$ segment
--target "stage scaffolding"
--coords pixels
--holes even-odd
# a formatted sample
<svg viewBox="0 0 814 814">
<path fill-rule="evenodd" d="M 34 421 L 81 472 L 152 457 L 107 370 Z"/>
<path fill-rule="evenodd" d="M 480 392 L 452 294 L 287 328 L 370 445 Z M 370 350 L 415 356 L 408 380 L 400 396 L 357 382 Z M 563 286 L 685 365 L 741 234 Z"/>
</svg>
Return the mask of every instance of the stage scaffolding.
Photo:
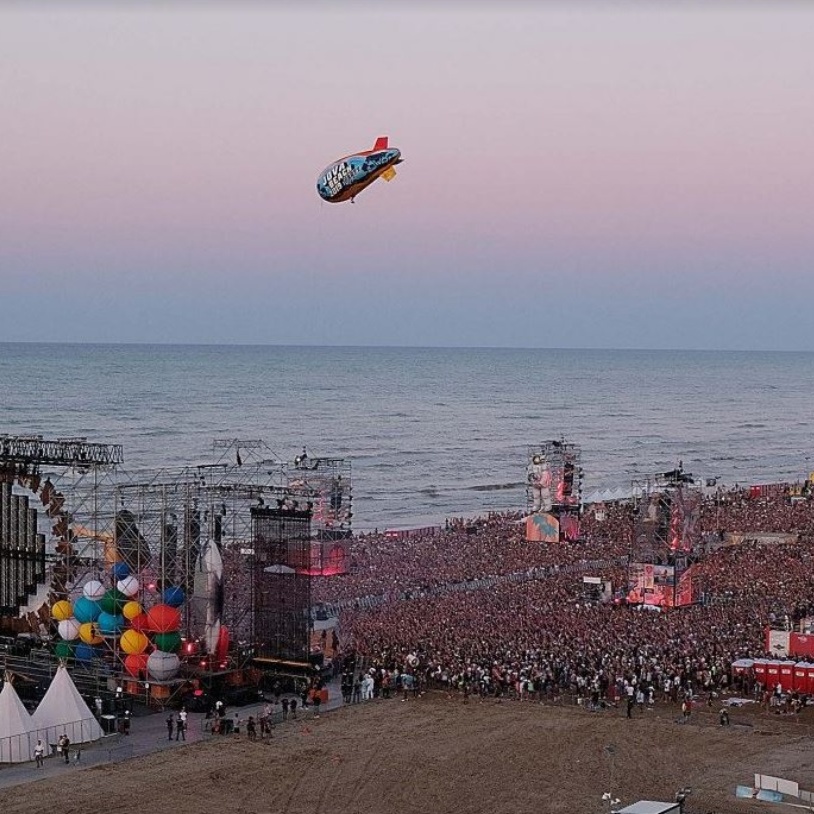
<svg viewBox="0 0 814 814">
<path fill-rule="evenodd" d="M 550 440 L 528 448 L 526 489 L 527 501 L 527 515 L 539 518 L 544 530 L 542 537 L 538 536 L 535 524 L 531 524 L 532 533 L 527 535 L 528 539 L 543 539 L 547 541 L 574 541 L 579 539 L 582 502 L 583 469 L 581 465 L 582 451 L 580 446 L 562 439 Z"/>
<path fill-rule="evenodd" d="M 18 569 L 26 586 L 34 575 L 41 583 L 38 595 L 27 594 L 28 607 L 17 601 L 7 611 L 10 619 L 26 611 L 26 629 L 39 634 L 53 628 L 49 608 L 60 598 L 75 602 L 92 579 L 112 588 L 111 566 L 125 561 L 139 580 L 139 593 L 132 597 L 146 608 L 157 603 L 166 588 L 181 587 L 186 600 L 181 606 L 182 658 L 208 671 L 236 666 L 235 661 L 212 663 L 216 642 L 211 638 L 213 605 L 217 605 L 217 624 L 229 630 L 233 653 L 251 659 L 260 634 L 262 650 L 269 652 L 268 642 L 277 642 L 273 652 L 307 658 L 308 636 L 301 637 L 303 623 L 310 633 L 310 577 L 345 573 L 349 566 L 349 547 L 352 530 L 352 483 L 350 463 L 340 458 L 309 458 L 305 451 L 292 462 L 283 462 L 260 440 L 218 439 L 212 444 L 215 462 L 172 469 L 125 471 L 120 447 L 88 446 L 74 438 L 64 444 L 34 439 L 36 443 L 7 445 L 5 481 L 15 480 L 14 517 L 20 517 L 27 502 L 41 501 L 45 509 L 38 514 L 37 537 L 32 536 L 33 525 L 27 521 L 25 532 L 15 533 L 13 554 L 6 557 L 8 535 L 2 535 L 0 578 Z M 256 575 L 256 517 L 279 510 L 308 514 L 309 524 L 295 533 L 281 528 L 280 535 L 302 550 L 291 560 L 298 568 L 296 579 L 273 581 L 274 607 L 296 606 L 296 625 L 281 612 L 269 622 L 269 613 L 255 614 L 258 583 Z M 97 650 L 111 669 L 121 671 L 120 636 L 107 636 Z M 17 537 L 36 550 L 34 565 L 18 566 Z M 4 508 L 11 486 L 5 486 L 0 498 L 0 518 L 12 517 Z M 304 640 L 306 651 L 279 643 Z M 38 448 L 44 453 L 41 462 L 33 461 L 31 453 Z M 20 587 L 14 582 L 15 599 Z"/>
<path fill-rule="evenodd" d="M 111 471 L 123 460 L 122 446 L 90 443 L 84 438 L 45 439 L 41 436 L 0 435 L 0 596 L 0 622 L 15 633 L 25 629 L 38 633 L 48 620 L 47 607 L 51 598 L 64 596 L 80 557 L 75 536 L 69 527 L 70 518 L 66 504 L 65 488 L 54 483 L 95 480 L 103 473 Z"/>
<path fill-rule="evenodd" d="M 692 566 L 695 560 L 694 551 L 700 539 L 701 492 L 693 486 L 693 479 L 680 465 L 677 469 L 633 482 L 633 493 L 638 495 L 634 518 L 634 527 L 629 559 L 629 601 L 673 607 L 690 604 L 695 600 L 692 582 Z"/>
</svg>

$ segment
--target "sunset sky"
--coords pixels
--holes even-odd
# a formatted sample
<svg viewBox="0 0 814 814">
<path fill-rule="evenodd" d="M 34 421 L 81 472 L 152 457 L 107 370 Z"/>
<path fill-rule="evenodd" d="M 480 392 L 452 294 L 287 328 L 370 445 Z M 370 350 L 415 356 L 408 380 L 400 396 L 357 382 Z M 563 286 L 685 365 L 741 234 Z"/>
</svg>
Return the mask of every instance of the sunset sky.
<svg viewBox="0 0 814 814">
<path fill-rule="evenodd" d="M 38 3 L 0 4 L 0 341 L 166 342 L 654 348 L 811 349 L 814 330 L 814 3 L 733 2 L 429 3 L 313 2 L 301 3 Z M 377 182 L 352 204 L 323 204 L 315 190 L 316 177 L 332 159 L 371 146 L 378 135 L 387 135 L 405 158 L 393 183 Z"/>
</svg>

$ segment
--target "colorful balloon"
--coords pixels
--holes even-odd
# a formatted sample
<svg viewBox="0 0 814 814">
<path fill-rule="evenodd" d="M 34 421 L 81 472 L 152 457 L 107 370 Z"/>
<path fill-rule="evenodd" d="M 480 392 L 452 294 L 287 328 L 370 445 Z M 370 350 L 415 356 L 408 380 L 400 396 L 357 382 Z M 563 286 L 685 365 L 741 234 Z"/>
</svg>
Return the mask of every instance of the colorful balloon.
<svg viewBox="0 0 814 814">
<path fill-rule="evenodd" d="M 176 654 L 155 650 L 149 655 L 147 663 L 147 668 L 151 677 L 159 681 L 164 681 L 173 678 L 177 673 L 180 666 L 180 659 Z"/>
<path fill-rule="evenodd" d="M 70 618 L 59 622 L 58 627 L 58 631 L 61 638 L 67 641 L 72 641 L 79 638 L 80 626 L 75 618 Z"/>
<path fill-rule="evenodd" d="M 149 640 L 145 634 L 139 631 L 130 629 L 124 631 L 120 639 L 120 647 L 127 655 L 136 655 L 144 652 L 147 648 L 149 644 Z"/>
<path fill-rule="evenodd" d="M 183 589 L 179 586 L 170 586 L 163 591 L 163 602 L 172 607 L 179 607 L 185 602 L 185 594 Z"/>
<path fill-rule="evenodd" d="M 84 585 L 83 592 L 85 597 L 95 601 L 101 599 L 105 593 L 105 587 L 99 580 L 90 580 Z"/>
<path fill-rule="evenodd" d="M 150 630 L 149 621 L 147 614 L 142 612 L 142 613 L 130 620 L 131 628 L 138 631 L 145 632 Z"/>
<path fill-rule="evenodd" d="M 112 571 L 114 579 L 121 580 L 127 577 L 131 574 L 131 568 L 126 562 L 117 562 L 112 566 Z"/>
<path fill-rule="evenodd" d="M 118 581 L 117 586 L 117 590 L 127 597 L 132 597 L 136 595 L 140 589 L 140 583 L 134 576 L 128 576 Z"/>
<path fill-rule="evenodd" d="M 102 636 L 100 636 L 94 623 L 88 622 L 80 625 L 79 634 L 80 639 L 86 644 L 91 645 L 101 644 L 104 640 Z"/>
<path fill-rule="evenodd" d="M 85 643 L 81 643 L 76 645 L 74 653 L 75 658 L 80 661 L 87 662 L 91 661 L 95 656 L 97 652 L 93 646 Z"/>
<path fill-rule="evenodd" d="M 118 614 L 122 609 L 125 604 L 129 601 L 126 595 L 115 588 L 106 592 L 99 603 L 103 611 L 109 614 Z"/>
<path fill-rule="evenodd" d="M 180 610 L 165 604 L 159 604 L 152 607 L 147 613 L 149 629 L 154 632 L 159 633 L 164 633 L 179 629 L 181 618 Z"/>
<path fill-rule="evenodd" d="M 77 599 L 74 605 L 74 617 L 81 623 L 86 623 L 95 621 L 101 612 L 99 604 L 83 595 Z"/>
<path fill-rule="evenodd" d="M 126 620 L 133 621 L 144 612 L 139 602 L 135 601 L 129 601 L 123 606 L 122 613 Z"/>
<path fill-rule="evenodd" d="M 123 616 L 119 615 L 102 612 L 98 618 L 96 624 L 100 633 L 104 635 L 114 635 L 118 633 L 124 625 L 125 621 Z"/>
<path fill-rule="evenodd" d="M 55 644 L 54 651 L 55 655 L 60 658 L 65 658 L 72 657 L 73 653 L 73 647 L 71 643 L 66 641 L 60 641 Z"/>
<path fill-rule="evenodd" d="M 124 660 L 124 667 L 127 673 L 134 677 L 139 678 L 147 669 L 148 657 L 146 653 L 139 654 L 128 654 Z"/>
<path fill-rule="evenodd" d="M 61 599 L 52 606 L 51 611 L 52 618 L 59 622 L 69 619 L 73 616 L 73 608 L 70 602 Z"/>
<path fill-rule="evenodd" d="M 181 643 L 181 635 L 176 631 L 164 633 L 156 633 L 153 637 L 153 641 L 157 649 L 164 652 L 175 653 L 180 649 Z"/>
</svg>

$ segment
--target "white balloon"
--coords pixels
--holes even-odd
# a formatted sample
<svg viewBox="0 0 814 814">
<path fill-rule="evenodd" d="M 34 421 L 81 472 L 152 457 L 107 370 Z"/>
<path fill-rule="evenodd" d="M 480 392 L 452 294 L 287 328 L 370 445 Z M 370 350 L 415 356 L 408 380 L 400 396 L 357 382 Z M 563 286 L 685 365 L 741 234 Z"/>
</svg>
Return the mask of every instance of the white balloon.
<svg viewBox="0 0 814 814">
<path fill-rule="evenodd" d="M 180 659 L 176 654 L 155 650 L 148 656 L 147 667 L 149 673 L 152 678 L 159 681 L 168 680 L 174 677 L 177 673 L 180 667 Z"/>
<path fill-rule="evenodd" d="M 117 588 L 121 593 L 128 597 L 131 597 L 137 594 L 140 589 L 140 585 L 139 580 L 132 576 L 128 576 L 118 581 Z"/>
<path fill-rule="evenodd" d="M 79 638 L 80 624 L 74 617 L 58 622 L 58 632 L 61 638 L 67 641 L 71 641 Z"/>
<path fill-rule="evenodd" d="M 103 584 L 97 580 L 91 580 L 84 584 L 83 592 L 86 598 L 96 601 L 102 598 L 105 593 L 105 588 Z"/>
</svg>

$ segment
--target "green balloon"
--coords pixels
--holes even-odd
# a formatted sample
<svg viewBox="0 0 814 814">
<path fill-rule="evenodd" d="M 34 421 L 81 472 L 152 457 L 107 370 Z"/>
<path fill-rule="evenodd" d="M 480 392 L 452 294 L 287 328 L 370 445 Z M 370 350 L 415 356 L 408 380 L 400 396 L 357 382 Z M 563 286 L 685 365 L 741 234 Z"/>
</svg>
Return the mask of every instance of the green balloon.
<svg viewBox="0 0 814 814">
<path fill-rule="evenodd" d="M 157 649 L 164 652 L 174 653 L 180 648 L 181 642 L 180 634 L 176 631 L 164 633 L 158 633 L 153 636 L 153 641 Z"/>
<path fill-rule="evenodd" d="M 129 600 L 119 589 L 114 588 L 107 591 L 99 602 L 102 610 L 109 614 L 114 615 L 120 614 L 124 606 Z"/>
<path fill-rule="evenodd" d="M 60 641 L 56 643 L 54 650 L 55 655 L 60 658 L 68 658 L 73 656 L 73 648 L 72 644 L 66 641 Z"/>
</svg>

